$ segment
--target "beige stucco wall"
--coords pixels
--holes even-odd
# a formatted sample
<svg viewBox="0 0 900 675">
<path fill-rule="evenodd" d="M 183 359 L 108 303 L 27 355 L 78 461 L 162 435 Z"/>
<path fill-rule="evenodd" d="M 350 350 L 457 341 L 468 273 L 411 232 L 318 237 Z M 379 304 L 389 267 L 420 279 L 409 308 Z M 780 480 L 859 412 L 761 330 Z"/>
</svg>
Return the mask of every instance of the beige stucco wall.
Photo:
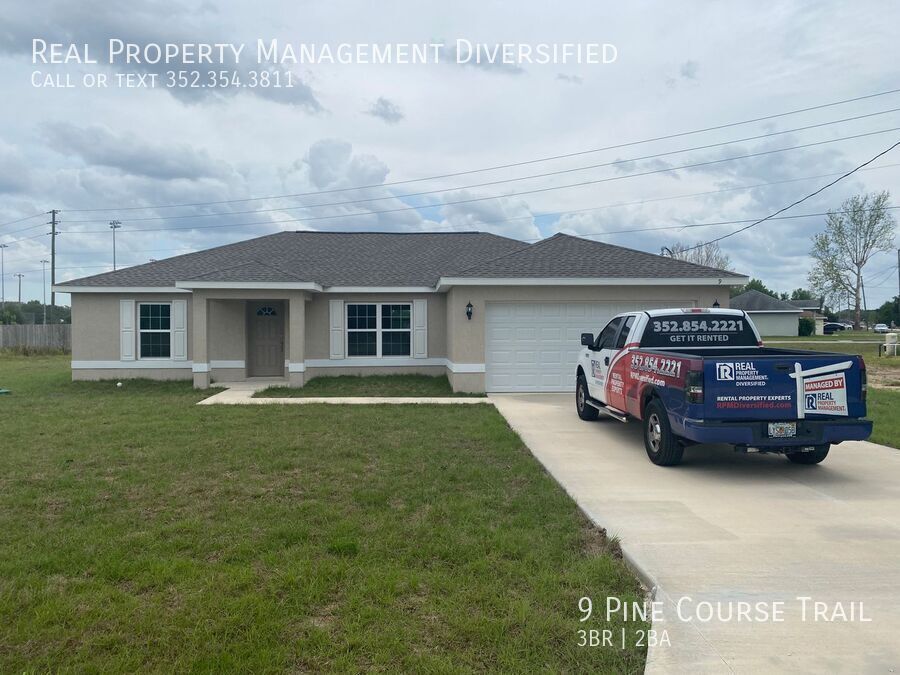
<svg viewBox="0 0 900 675">
<path fill-rule="evenodd" d="M 132 299 L 138 302 L 169 302 L 175 299 L 187 300 L 187 324 L 188 336 L 191 332 L 192 302 L 190 294 L 130 294 L 80 293 L 71 295 L 72 317 L 72 361 L 118 361 L 120 357 L 120 299 Z M 187 339 L 188 360 L 192 359 L 190 339 Z"/>
<path fill-rule="evenodd" d="M 728 305 L 728 288 L 724 286 L 489 286 L 455 287 L 445 294 L 314 294 L 295 290 L 273 291 L 220 289 L 196 291 L 192 294 L 72 294 L 73 335 L 73 361 L 119 361 L 119 300 L 127 298 L 139 301 L 169 301 L 176 298 L 188 300 L 188 361 L 194 360 L 194 307 L 197 302 L 207 303 L 207 342 L 198 361 L 247 361 L 245 300 L 283 300 L 285 312 L 285 359 L 291 360 L 290 324 L 301 326 L 304 340 L 293 345 L 299 361 L 329 358 L 329 300 L 339 299 L 348 302 L 408 302 L 424 298 L 428 304 L 428 358 L 447 358 L 452 364 L 485 364 L 485 309 L 488 302 L 671 302 L 677 306 L 686 302 L 708 307 L 717 299 L 724 308 Z M 441 366 L 392 366 L 359 368 L 342 367 L 308 367 L 304 379 L 323 375 L 397 373 L 447 374 L 456 390 L 484 391 L 484 373 L 449 373 Z M 161 379 L 191 377 L 188 365 L 185 369 L 82 370 L 72 372 L 75 379 L 146 377 Z M 209 376 L 218 381 L 241 379 L 247 375 L 244 369 L 213 369 Z M 290 300 L 303 301 L 304 321 L 292 322 L 290 316 Z M 474 307 L 472 321 L 466 320 L 465 307 L 469 301 Z"/>
<path fill-rule="evenodd" d="M 306 359 L 328 359 L 330 354 L 329 315 L 329 300 L 342 300 L 346 302 L 411 302 L 417 299 L 427 299 L 427 316 L 428 358 L 442 358 L 446 356 L 446 296 L 442 294 L 315 294 L 306 307 Z"/>
<path fill-rule="evenodd" d="M 727 286 L 675 286 L 649 285 L 643 286 L 478 286 L 453 287 L 448 291 L 446 301 L 448 342 L 448 359 L 454 364 L 483 364 L 485 360 L 485 307 L 488 302 L 629 302 L 644 302 L 671 301 L 678 307 L 688 300 L 696 306 L 710 306 L 717 299 L 722 307 L 728 307 L 729 291 Z M 466 320 L 465 307 L 470 301 L 474 307 L 472 320 Z M 455 378 L 470 381 L 478 378 Z"/>
</svg>

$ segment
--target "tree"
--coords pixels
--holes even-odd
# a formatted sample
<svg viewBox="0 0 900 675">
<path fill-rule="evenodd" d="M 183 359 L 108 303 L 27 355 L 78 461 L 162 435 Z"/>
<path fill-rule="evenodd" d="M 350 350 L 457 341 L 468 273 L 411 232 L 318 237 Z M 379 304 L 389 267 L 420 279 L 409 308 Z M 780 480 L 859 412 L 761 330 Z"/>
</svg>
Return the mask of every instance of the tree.
<svg viewBox="0 0 900 675">
<path fill-rule="evenodd" d="M 738 287 L 732 287 L 732 297 L 743 293 L 750 290 L 755 290 L 778 299 L 779 295 L 776 291 L 769 288 L 760 280 L 756 278 L 752 278 L 746 285 Z"/>
<path fill-rule="evenodd" d="M 900 326 L 900 294 L 893 299 L 882 304 L 875 312 L 875 323 L 884 323 L 888 325 Z"/>
<path fill-rule="evenodd" d="M 811 300 L 816 298 L 811 291 L 801 288 L 797 288 L 792 291 L 790 295 L 790 300 Z"/>
<path fill-rule="evenodd" d="M 703 243 L 694 245 L 677 242 L 663 250 L 671 257 L 704 266 L 727 271 L 732 271 L 732 264 L 729 256 L 721 250 L 717 242 Z"/>
<path fill-rule="evenodd" d="M 854 310 L 854 326 L 860 326 L 864 267 L 876 253 L 893 249 L 895 220 L 887 208 L 890 196 L 889 191 L 860 195 L 846 199 L 839 211 L 830 211 L 826 216 L 825 231 L 814 236 L 810 254 L 816 262 L 808 276 L 812 290 L 839 304 L 840 297 L 850 293 Z"/>
</svg>

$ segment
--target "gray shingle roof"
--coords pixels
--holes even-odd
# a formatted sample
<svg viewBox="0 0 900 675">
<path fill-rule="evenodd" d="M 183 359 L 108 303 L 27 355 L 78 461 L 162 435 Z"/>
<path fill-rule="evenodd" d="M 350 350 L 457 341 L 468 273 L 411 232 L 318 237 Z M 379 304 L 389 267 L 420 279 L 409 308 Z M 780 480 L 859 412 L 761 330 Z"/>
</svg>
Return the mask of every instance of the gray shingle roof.
<svg viewBox="0 0 900 675">
<path fill-rule="evenodd" d="M 817 311 L 821 309 L 824 302 L 824 298 L 820 297 L 818 298 L 799 300 L 788 300 L 787 302 L 797 308 L 807 310 L 813 310 Z"/>
<path fill-rule="evenodd" d="M 691 278 L 736 277 L 740 275 L 648 253 L 560 234 L 532 245 L 515 240 L 481 232 L 422 233 L 282 232 L 276 234 L 66 282 L 58 286 L 126 287 L 172 287 L 177 281 L 266 282 L 312 282 L 324 286 L 435 286 L 440 277 L 603 278 Z"/>
<path fill-rule="evenodd" d="M 799 314 L 803 311 L 786 301 L 778 299 L 756 290 L 749 290 L 741 294 L 730 299 L 729 304 L 730 308 L 739 309 L 750 312 L 781 311 L 792 311 Z"/>
<path fill-rule="evenodd" d="M 173 286 L 175 282 L 192 280 L 225 281 L 313 282 L 325 286 L 434 286 L 441 275 L 456 273 L 475 264 L 528 246 L 521 242 L 487 233 L 469 232 L 443 233 L 385 233 L 284 232 L 67 282 L 59 286 L 158 287 Z"/>
<path fill-rule="evenodd" d="M 474 266 L 455 276 L 483 278 L 505 278 L 509 277 L 542 278 L 682 278 L 736 277 L 741 275 L 671 258 L 559 233 L 549 238 L 506 255 Z"/>
</svg>

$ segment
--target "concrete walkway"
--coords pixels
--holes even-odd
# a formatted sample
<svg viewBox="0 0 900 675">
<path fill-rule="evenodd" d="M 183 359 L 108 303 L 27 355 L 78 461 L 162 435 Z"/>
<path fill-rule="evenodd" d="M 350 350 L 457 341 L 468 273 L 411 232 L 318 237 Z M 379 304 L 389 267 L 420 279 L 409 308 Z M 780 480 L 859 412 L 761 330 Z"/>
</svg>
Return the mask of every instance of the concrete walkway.
<svg viewBox="0 0 900 675">
<path fill-rule="evenodd" d="M 336 405 L 409 404 L 492 404 L 491 399 L 484 397 L 277 397 L 253 398 L 254 393 L 275 386 L 287 386 L 284 379 L 250 379 L 246 381 L 231 383 L 218 383 L 216 387 L 226 387 L 225 390 L 198 402 L 198 405 L 261 405 L 282 404 L 282 405 L 323 403 Z"/>
<path fill-rule="evenodd" d="M 819 466 L 797 466 L 778 456 L 738 454 L 726 446 L 688 448 L 682 466 L 663 469 L 650 463 L 643 448 L 640 425 L 607 419 L 589 423 L 578 420 L 571 395 L 492 395 L 495 404 L 539 460 L 596 523 L 620 539 L 625 556 L 654 590 L 664 615 L 653 629 L 667 631 L 672 646 L 650 646 L 647 667 L 649 673 L 900 672 L 900 451 L 866 442 L 843 443 Z M 705 605 L 738 611 L 741 600 L 774 611 L 783 603 L 783 621 L 704 621 Z M 816 618 L 814 602 L 825 602 L 827 620 Z M 595 607 L 604 603 L 603 588 L 591 589 Z M 573 632 L 582 627 L 573 608 Z M 802 596 L 810 597 L 804 621 Z M 860 602 L 869 621 L 859 621 Z M 682 601 L 682 618 L 676 611 Z"/>
</svg>

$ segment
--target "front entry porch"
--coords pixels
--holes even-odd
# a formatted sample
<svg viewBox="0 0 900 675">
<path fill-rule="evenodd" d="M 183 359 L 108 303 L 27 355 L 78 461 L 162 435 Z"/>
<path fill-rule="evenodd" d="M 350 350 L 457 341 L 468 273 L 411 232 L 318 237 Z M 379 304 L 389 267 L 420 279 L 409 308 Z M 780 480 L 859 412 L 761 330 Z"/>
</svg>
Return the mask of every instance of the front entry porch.
<svg viewBox="0 0 900 675">
<path fill-rule="evenodd" d="M 195 388 L 206 389 L 213 382 L 251 382 L 257 379 L 274 380 L 293 387 L 302 387 L 304 383 L 305 324 L 307 293 L 300 291 L 254 291 L 235 289 L 195 289 L 192 307 L 192 324 L 193 380 Z"/>
</svg>

